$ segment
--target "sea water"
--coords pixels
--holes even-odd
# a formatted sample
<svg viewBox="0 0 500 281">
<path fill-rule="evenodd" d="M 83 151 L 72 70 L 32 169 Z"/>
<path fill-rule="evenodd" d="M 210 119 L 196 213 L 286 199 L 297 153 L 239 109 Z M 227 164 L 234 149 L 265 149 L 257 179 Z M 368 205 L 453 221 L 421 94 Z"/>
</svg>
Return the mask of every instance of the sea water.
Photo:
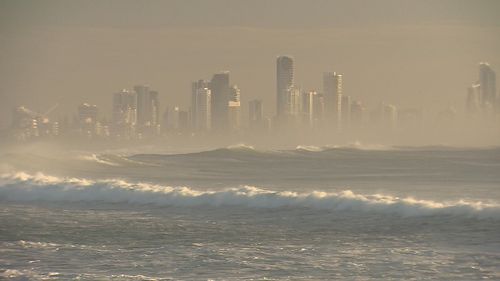
<svg viewBox="0 0 500 281">
<path fill-rule="evenodd" d="M 325 147 L 299 146 L 294 149 L 269 150 L 240 145 L 226 148 L 177 153 L 77 152 L 54 154 L 18 152 L 3 153 L 0 162 L 0 279 L 15 280 L 429 280 L 461 280 L 500 279 L 500 148 L 402 147 L 368 146 Z"/>
</svg>

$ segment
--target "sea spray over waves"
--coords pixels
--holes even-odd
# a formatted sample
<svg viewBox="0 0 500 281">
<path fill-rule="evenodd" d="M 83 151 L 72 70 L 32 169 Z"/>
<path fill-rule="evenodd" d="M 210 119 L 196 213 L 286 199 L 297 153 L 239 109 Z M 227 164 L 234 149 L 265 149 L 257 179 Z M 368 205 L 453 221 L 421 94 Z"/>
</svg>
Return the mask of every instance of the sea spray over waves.
<svg viewBox="0 0 500 281">
<path fill-rule="evenodd" d="M 294 149 L 297 151 L 314 152 L 320 152 L 326 150 L 324 149 L 328 149 L 328 147 L 321 147 L 309 145 L 299 145 Z"/>
<path fill-rule="evenodd" d="M 296 146 L 295 151 L 319 152 L 339 150 L 349 150 L 372 151 L 385 151 L 400 150 L 399 148 L 392 146 L 383 145 L 379 144 L 363 144 L 358 141 L 350 143 L 343 145 L 326 145 L 322 146 L 306 145 L 300 145 Z"/>
<path fill-rule="evenodd" d="M 82 155 L 78 157 L 78 159 L 83 160 L 84 160 L 100 164 L 111 166 L 120 166 L 119 164 L 108 161 L 104 159 L 103 160 L 101 155 L 93 154 L 89 154 L 91 155 Z"/>
<path fill-rule="evenodd" d="M 152 153 L 129 154 L 118 161 L 112 160 L 111 155 L 97 155 L 101 160 L 121 164 L 125 159 L 132 162 L 140 160 L 138 164 L 146 164 L 152 157 L 156 160 L 175 157 L 188 158 L 207 157 L 217 159 L 238 159 L 242 160 L 249 159 L 268 159 L 272 157 L 284 158 L 297 157 L 301 158 L 308 157 L 331 157 L 337 153 L 342 154 L 348 153 L 351 154 L 365 155 L 384 152 L 391 153 L 402 153 L 409 154 L 424 151 L 429 151 L 441 153 L 464 150 L 459 148 L 443 146 L 427 147 L 409 147 L 395 146 L 376 144 L 363 144 L 359 142 L 355 142 L 342 145 L 323 145 L 319 146 L 311 145 L 298 145 L 294 148 L 282 149 L 261 149 L 250 145 L 242 144 L 233 145 L 220 148 L 190 152 L 162 154 Z M 498 148 L 492 148 L 494 153 L 498 153 Z M 468 150 L 479 150 L 476 148 L 471 148 Z"/>
<path fill-rule="evenodd" d="M 230 150 L 239 151 L 237 150 L 244 151 L 253 151 L 257 150 L 252 146 L 241 143 L 240 144 L 232 145 L 226 147 L 226 149 Z"/>
<path fill-rule="evenodd" d="M 420 200 L 409 197 L 403 198 L 387 195 L 375 194 L 369 195 L 357 194 L 349 190 L 333 193 L 315 191 L 308 193 L 301 193 L 289 191 L 272 191 L 250 186 L 244 186 L 217 191 L 201 191 L 186 187 L 174 187 L 143 183 L 132 183 L 122 180 L 115 179 L 105 180 L 93 180 L 77 178 L 61 178 L 38 173 L 32 175 L 22 172 L 0 175 L 0 201 L 28 202 L 33 201 L 64 202 L 91 202 L 141 204 L 153 204 L 163 206 L 193 207 L 200 206 L 209 206 L 218 207 L 229 206 L 255 208 L 268 208 L 293 207 L 355 212 L 372 212 L 405 216 L 420 216 L 445 215 L 500 219 L 500 204 L 474 202 L 462 200 L 450 202 L 439 202 L 428 200 Z"/>
</svg>

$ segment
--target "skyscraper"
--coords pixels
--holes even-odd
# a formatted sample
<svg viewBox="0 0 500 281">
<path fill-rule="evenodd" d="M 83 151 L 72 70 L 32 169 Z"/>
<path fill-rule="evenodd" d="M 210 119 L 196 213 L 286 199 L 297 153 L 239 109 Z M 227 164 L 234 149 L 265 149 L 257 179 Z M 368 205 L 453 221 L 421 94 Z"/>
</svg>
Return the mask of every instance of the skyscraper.
<svg viewBox="0 0 500 281">
<path fill-rule="evenodd" d="M 159 124 L 159 105 L 158 92 L 149 90 L 149 86 L 143 85 L 138 85 L 133 88 L 137 95 L 137 120 L 138 128 L 141 133 L 155 133 Z"/>
<path fill-rule="evenodd" d="M 263 105 L 262 100 L 257 99 L 255 100 L 251 100 L 249 103 L 249 126 L 251 129 L 255 129 L 260 127 L 263 121 L 264 116 L 263 115 Z"/>
<path fill-rule="evenodd" d="M 228 108 L 228 117 L 229 127 L 231 131 L 235 131 L 239 129 L 240 127 L 240 90 L 236 85 L 232 85 L 230 89 L 229 95 Z"/>
<path fill-rule="evenodd" d="M 479 77 L 481 105 L 486 109 L 494 107 L 496 103 L 496 75 L 494 71 L 487 62 L 481 62 L 479 65 Z"/>
<path fill-rule="evenodd" d="M 197 81 L 192 83 L 191 100 L 191 126 L 194 130 L 196 127 L 196 121 L 198 120 L 196 115 L 197 113 L 196 109 L 198 108 L 196 103 L 197 99 L 197 94 L 199 89 L 210 88 L 210 82 L 206 80 L 199 80 Z"/>
<path fill-rule="evenodd" d="M 322 125 L 324 120 L 324 106 L 325 108 L 324 101 L 324 95 L 317 92 L 314 92 L 313 97 L 313 116 L 314 120 L 317 125 Z"/>
<path fill-rule="evenodd" d="M 302 93 L 302 101 L 301 108 L 303 119 L 303 125 L 308 126 L 306 127 L 314 128 L 321 124 L 323 120 L 324 102 L 323 95 L 318 93 L 315 91 L 311 91 Z"/>
<path fill-rule="evenodd" d="M 149 99 L 149 86 L 145 85 L 137 85 L 133 87 L 137 97 L 137 122 L 139 126 L 143 126 L 150 118 L 148 118 L 150 112 Z"/>
<path fill-rule="evenodd" d="M 302 93 L 302 106 L 303 122 L 305 126 L 309 127 L 313 127 L 314 121 L 314 114 L 315 104 L 314 106 L 316 92 L 314 91 L 310 91 Z"/>
<path fill-rule="evenodd" d="M 226 131 L 228 127 L 228 106 L 230 86 L 229 81 L 229 72 L 227 71 L 214 74 L 210 83 L 211 97 L 211 103 L 212 107 L 211 110 L 212 126 L 213 130 L 219 133 L 222 133 Z"/>
<path fill-rule="evenodd" d="M 329 123 L 333 123 L 336 129 L 340 130 L 342 123 L 342 105 L 343 83 L 343 78 L 342 74 L 338 74 L 335 72 L 326 72 L 323 76 L 323 86 L 325 105 L 325 114 L 327 117 Z"/>
<path fill-rule="evenodd" d="M 279 56 L 276 62 L 277 100 L 277 114 L 278 120 L 283 120 L 286 115 L 289 114 L 290 108 L 290 94 L 294 84 L 294 71 L 293 58 L 286 56 Z"/>
<path fill-rule="evenodd" d="M 98 123 L 97 119 L 98 113 L 98 109 L 96 105 L 91 105 L 87 103 L 84 103 L 78 106 L 78 123 L 80 131 L 82 134 L 88 137 L 92 137 L 96 135 L 97 127 Z"/>
<path fill-rule="evenodd" d="M 162 131 L 168 133 L 173 131 L 177 131 L 179 128 L 179 114 L 181 110 L 180 110 L 179 106 L 173 106 L 171 107 L 167 107 L 164 114 L 162 127 Z"/>
<path fill-rule="evenodd" d="M 299 120 L 297 120 L 302 110 L 301 89 L 296 87 L 292 87 L 288 89 L 288 97 L 289 101 L 288 104 L 287 111 L 286 111 L 289 117 L 291 117 L 291 120 L 297 121 Z"/>
<path fill-rule="evenodd" d="M 195 130 L 200 131 L 210 131 L 211 127 L 212 118 L 211 117 L 211 90 L 207 88 L 201 88 L 197 90 L 196 99 L 196 107 L 195 109 L 196 113 Z"/>
<path fill-rule="evenodd" d="M 351 108 L 350 106 L 351 100 L 350 96 L 344 95 L 342 95 L 341 98 L 341 129 L 348 129 L 350 124 L 351 112 Z"/>
<path fill-rule="evenodd" d="M 150 113 L 151 115 L 151 126 L 153 127 L 158 126 L 160 122 L 159 121 L 160 110 L 159 101 L 159 93 L 156 91 L 150 91 L 150 96 L 149 96 L 151 104 L 150 103 L 151 109 Z"/>
<path fill-rule="evenodd" d="M 135 93 L 125 89 L 113 95 L 113 114 L 112 118 L 114 135 L 127 138 L 131 137 L 134 133 L 135 127 L 137 120 L 137 97 Z"/>
</svg>

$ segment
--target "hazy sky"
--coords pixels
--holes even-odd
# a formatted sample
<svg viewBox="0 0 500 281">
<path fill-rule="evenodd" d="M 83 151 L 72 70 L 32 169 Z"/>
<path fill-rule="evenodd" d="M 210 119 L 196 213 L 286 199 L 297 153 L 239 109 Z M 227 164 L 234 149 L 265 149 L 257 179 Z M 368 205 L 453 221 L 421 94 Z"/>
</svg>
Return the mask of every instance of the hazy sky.
<svg viewBox="0 0 500 281">
<path fill-rule="evenodd" d="M 248 99 L 264 98 L 267 114 L 275 114 L 275 57 L 286 53 L 295 57 L 296 83 L 304 89 L 321 89 L 322 71 L 336 71 L 344 73 L 345 93 L 371 107 L 381 100 L 403 107 L 426 107 L 431 111 L 453 105 L 462 110 L 467 86 L 477 78 L 477 63 L 487 60 L 500 73 L 500 1 L 463 0 L 435 1 L 388 1 L 293 1 L 289 0 L 259 1 L 212 0 L 144 1 L 44 1 L 0 0 L 0 127 L 7 127 L 13 106 L 23 104 L 35 110 L 44 111 L 56 103 L 62 104 L 51 117 L 74 113 L 77 105 L 83 102 L 97 103 L 103 111 L 111 109 L 111 93 L 145 82 L 160 92 L 162 106 L 179 104 L 186 109 L 189 103 L 191 81 L 203 78 L 209 79 L 214 72 L 230 70 L 232 83 L 240 85 L 245 108 Z"/>
</svg>

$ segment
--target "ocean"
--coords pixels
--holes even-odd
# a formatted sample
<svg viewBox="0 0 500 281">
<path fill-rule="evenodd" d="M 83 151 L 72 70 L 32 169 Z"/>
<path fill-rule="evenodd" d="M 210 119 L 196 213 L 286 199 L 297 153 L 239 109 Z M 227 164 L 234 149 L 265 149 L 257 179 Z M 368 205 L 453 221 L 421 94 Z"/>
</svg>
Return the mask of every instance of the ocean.
<svg viewBox="0 0 500 281">
<path fill-rule="evenodd" d="M 11 280 L 485 280 L 500 280 L 500 147 L 466 148 L 441 146 L 407 147 L 356 144 L 344 146 L 302 146 L 280 149 L 265 149 L 243 145 L 215 149 L 167 150 L 121 150 L 45 152 L 29 151 L 3 151 L 0 160 L 0 279 Z"/>
</svg>

